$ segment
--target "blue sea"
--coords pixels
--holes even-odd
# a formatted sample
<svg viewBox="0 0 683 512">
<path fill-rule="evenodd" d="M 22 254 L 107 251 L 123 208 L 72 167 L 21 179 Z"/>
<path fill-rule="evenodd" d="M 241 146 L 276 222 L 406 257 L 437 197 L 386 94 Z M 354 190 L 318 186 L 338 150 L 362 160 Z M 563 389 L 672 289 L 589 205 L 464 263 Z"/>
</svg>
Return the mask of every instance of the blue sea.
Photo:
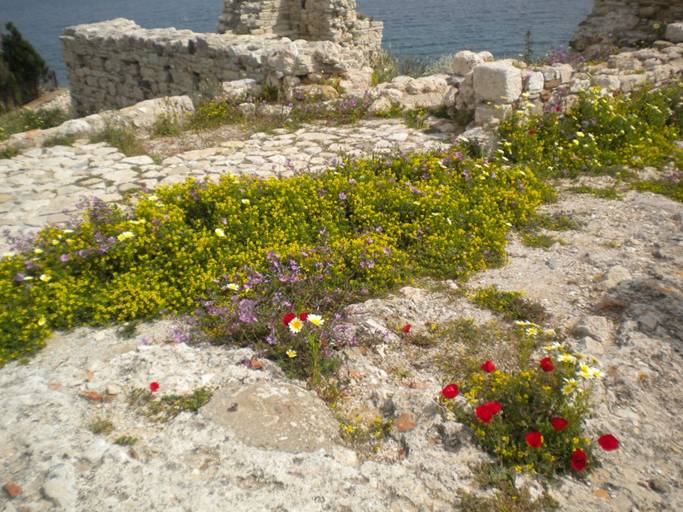
<svg viewBox="0 0 683 512">
<path fill-rule="evenodd" d="M 384 47 L 400 55 L 416 57 L 436 57 L 465 49 L 492 51 L 496 57 L 517 56 L 523 51 L 526 31 L 531 31 L 535 55 L 541 55 L 550 49 L 566 46 L 577 25 L 590 11 L 592 0 L 357 0 L 360 11 L 385 22 Z M 32 44 L 37 48 L 57 74 L 61 84 L 66 84 L 59 37 L 66 26 L 121 17 L 132 19 L 143 27 L 154 28 L 171 26 L 206 32 L 215 31 L 223 0 L 0 0 L 0 22 L 13 21 Z"/>
</svg>

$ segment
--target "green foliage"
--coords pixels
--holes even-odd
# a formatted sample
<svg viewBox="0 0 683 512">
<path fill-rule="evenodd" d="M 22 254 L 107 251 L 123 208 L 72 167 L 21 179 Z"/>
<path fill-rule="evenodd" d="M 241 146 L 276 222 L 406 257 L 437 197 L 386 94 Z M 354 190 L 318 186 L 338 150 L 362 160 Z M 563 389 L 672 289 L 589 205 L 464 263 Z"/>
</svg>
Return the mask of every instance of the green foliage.
<svg viewBox="0 0 683 512">
<path fill-rule="evenodd" d="M 182 128 L 179 122 L 172 116 L 164 114 L 156 119 L 152 127 L 152 134 L 157 137 L 175 136 L 182 132 Z"/>
<path fill-rule="evenodd" d="M 600 188 L 584 185 L 580 186 L 572 187 L 568 190 L 578 194 L 589 194 L 602 199 L 613 200 L 617 200 L 622 198 L 614 187 L 606 188 Z"/>
<path fill-rule="evenodd" d="M 496 370 L 488 373 L 480 369 L 472 371 L 460 386 L 467 403 L 443 400 L 444 404 L 456 414 L 459 420 L 469 426 L 473 430 L 476 443 L 504 465 L 518 472 L 533 472 L 549 477 L 559 474 L 593 468 L 598 464 L 593 455 L 593 444 L 591 439 L 585 436 L 584 430 L 589 408 L 589 402 L 593 384 L 601 376 L 597 360 L 568 352 L 559 343 L 546 347 L 546 356 L 542 361 L 551 366 L 544 366 L 537 361 L 513 371 Z M 572 454 L 577 450 L 583 450 L 588 460 L 586 468 L 574 468 L 571 462 Z M 493 402 L 500 404 L 500 411 L 490 416 L 485 413 L 485 404 Z M 542 438 L 536 447 L 526 436 L 530 433 L 540 433 Z M 552 422 L 553 418 L 565 420 L 565 424 L 560 427 Z"/>
<path fill-rule="evenodd" d="M 92 432 L 97 435 L 102 434 L 108 434 L 114 431 L 114 427 L 113 423 L 109 420 L 102 418 L 96 418 L 90 423 L 89 427 Z"/>
<path fill-rule="evenodd" d="M 132 446 L 137 443 L 138 439 L 136 437 L 128 435 L 122 435 L 115 440 L 114 443 L 121 446 Z"/>
<path fill-rule="evenodd" d="M 442 372 L 459 382 L 471 372 L 479 368 L 482 360 L 496 360 L 500 369 L 513 370 L 526 365 L 531 354 L 541 343 L 549 341 L 555 333 L 553 330 L 543 330 L 534 324 L 512 326 L 497 320 L 480 325 L 475 324 L 471 319 L 458 319 L 439 327 L 433 335 L 442 342 L 445 351 L 437 357 L 437 362 Z"/>
<path fill-rule="evenodd" d="M 680 100 L 682 87 L 678 83 L 656 91 L 645 89 L 632 94 L 630 98 L 601 96 L 595 89 L 581 94 L 577 105 L 561 116 L 554 112 L 526 118 L 520 115 L 513 115 L 502 123 L 499 134 L 501 153 L 498 157 L 504 162 L 523 163 L 530 166 L 541 177 L 573 177 L 589 174 L 608 174 L 617 166 L 652 166 L 659 167 L 682 152 L 672 143 L 683 135 L 683 104 Z"/>
<path fill-rule="evenodd" d="M 393 425 L 393 420 L 377 417 L 369 422 L 365 422 L 358 417 L 352 419 L 342 419 L 339 421 L 340 429 L 340 434 L 343 440 L 350 445 L 357 451 L 368 455 L 379 452 L 383 442 L 390 436 Z"/>
<path fill-rule="evenodd" d="M 545 249 L 549 249 L 557 243 L 562 243 L 562 240 L 550 235 L 538 233 L 530 232 L 522 233 L 522 243 L 528 247 Z"/>
<path fill-rule="evenodd" d="M 383 49 L 375 58 L 372 64 L 373 69 L 372 80 L 373 85 L 389 82 L 398 76 L 409 76 L 417 78 L 423 76 L 433 69 L 434 64 L 430 59 L 426 58 L 407 56 L 401 56 L 395 55 Z"/>
<path fill-rule="evenodd" d="M 532 63 L 533 59 L 533 39 L 531 30 L 527 30 L 524 37 L 524 41 L 523 52 L 521 57 L 522 61 L 528 64 Z"/>
<path fill-rule="evenodd" d="M 128 156 L 133 156 L 145 154 L 145 150 L 132 128 L 122 126 L 108 125 L 102 130 L 90 137 L 91 142 L 96 143 L 104 142 L 116 148 L 124 154 Z"/>
<path fill-rule="evenodd" d="M 42 145 L 43 147 L 64 146 L 70 146 L 76 141 L 76 137 L 72 135 L 66 135 L 62 136 L 55 136 L 45 140 Z"/>
<path fill-rule="evenodd" d="M 498 314 L 503 318 L 510 321 L 530 321 L 535 323 L 542 324 L 547 318 L 547 314 L 544 308 L 539 304 L 524 298 L 520 292 L 504 291 L 499 290 L 494 286 L 474 290 L 468 298 L 475 304 L 480 307 L 494 312 Z"/>
<path fill-rule="evenodd" d="M 0 116 L 0 141 L 7 139 L 10 135 L 35 129 L 45 129 L 57 126 L 70 119 L 72 114 L 60 109 L 41 109 L 37 110 L 31 109 L 22 109 L 17 111 Z"/>
<path fill-rule="evenodd" d="M 663 195 L 679 202 L 683 202 L 683 180 L 680 175 L 676 176 L 673 176 L 667 179 L 643 181 L 634 183 L 632 186 L 635 190 L 652 192 Z"/>
<path fill-rule="evenodd" d="M 30 43 L 23 38 L 21 34 L 12 23 L 7 23 L 5 27 L 6 31 L 0 38 L 0 111 L 9 110 L 14 107 L 22 105 L 34 99 L 39 95 L 41 82 L 47 78 L 49 71 L 44 61 Z"/>
<path fill-rule="evenodd" d="M 188 412 L 195 413 L 210 400 L 213 394 L 213 390 L 205 387 L 200 387 L 191 393 L 183 395 L 172 395 L 158 396 L 145 389 L 135 389 L 129 394 L 128 401 L 129 405 L 139 407 L 143 410 L 143 414 L 154 421 L 170 421 L 182 412 Z"/>
<path fill-rule="evenodd" d="M 414 276 L 459 277 L 503 261 L 508 225 L 525 221 L 540 203 L 542 185 L 528 170 L 455 157 L 449 154 L 425 154 L 345 163 L 337 168 L 317 175 L 302 174 L 283 180 L 225 176 L 217 183 L 191 181 L 157 190 L 157 196 L 140 197 L 130 211 L 95 201 L 74 231 L 47 227 L 37 236 L 33 250 L 0 261 L 0 364 L 40 349 L 51 329 L 66 329 L 79 325 L 98 325 L 197 310 L 198 300 L 236 301 L 225 314 L 234 321 L 221 335 L 227 342 L 266 345 L 262 333 L 271 331 L 274 321 L 289 310 L 333 313 L 350 302 L 388 289 Z M 243 309 L 270 312 L 253 322 Z M 239 291 L 220 290 L 226 279 L 238 286 Z"/>
<path fill-rule="evenodd" d="M 463 512 L 549 512 L 559 509 L 559 504 L 545 491 L 541 496 L 534 498 L 526 486 L 518 490 L 513 483 L 506 481 L 498 486 L 497 485 L 494 493 L 483 496 L 479 496 L 473 493 L 465 492 L 460 494 L 459 510 Z"/>
<path fill-rule="evenodd" d="M 409 111 L 404 114 L 404 119 L 407 126 L 414 129 L 420 130 L 424 128 L 426 123 L 427 113 L 423 108 L 417 108 L 419 109 Z"/>
<path fill-rule="evenodd" d="M 0 150 L 0 159 L 7 159 L 12 158 L 17 155 L 19 154 L 19 150 L 17 148 L 13 147 L 7 147 L 7 148 Z"/>
</svg>

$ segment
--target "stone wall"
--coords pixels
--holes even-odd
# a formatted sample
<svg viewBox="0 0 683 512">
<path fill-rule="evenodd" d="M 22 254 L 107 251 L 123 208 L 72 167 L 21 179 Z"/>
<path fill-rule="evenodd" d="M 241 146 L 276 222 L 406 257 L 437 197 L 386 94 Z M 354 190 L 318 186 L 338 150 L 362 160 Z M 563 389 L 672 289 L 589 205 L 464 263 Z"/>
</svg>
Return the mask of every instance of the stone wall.
<svg viewBox="0 0 683 512">
<path fill-rule="evenodd" d="M 350 70 L 357 69 L 367 60 L 364 52 L 354 45 L 343 46 L 330 41 L 308 41 L 268 36 L 221 34 L 203 34 L 174 29 L 143 29 L 130 20 L 119 19 L 110 21 L 67 28 L 62 38 L 65 59 L 75 110 L 80 113 L 88 113 L 107 108 L 120 108 L 147 99 L 163 96 L 189 95 L 198 96 L 220 91 L 222 83 L 247 78 L 277 87 L 289 86 L 331 75 L 345 76 Z"/>
<path fill-rule="evenodd" d="M 683 19 L 683 0 L 595 0 L 594 8 L 587 19 L 581 23 L 570 44 L 574 49 L 591 53 L 601 53 L 613 47 L 630 46 L 640 42 L 652 42 L 663 37 L 666 24 Z"/>
<path fill-rule="evenodd" d="M 120 108 L 148 99 L 164 96 L 189 95 L 194 97 L 221 92 L 223 83 L 245 79 L 255 80 L 259 85 L 275 87 L 286 93 L 301 83 L 317 83 L 333 75 L 345 80 L 358 74 L 381 47 L 382 24 L 357 15 L 355 0 L 226 0 L 219 28 L 221 34 L 208 34 L 176 29 L 143 29 L 130 20 L 119 19 L 67 28 L 62 37 L 65 62 L 75 110 L 83 114 L 107 108 Z"/>
<path fill-rule="evenodd" d="M 236 34 L 253 34 L 257 35 L 272 34 L 289 37 L 293 39 L 320 40 L 328 40 L 340 43 L 361 46 L 371 53 L 380 50 L 383 24 L 365 17 L 356 12 L 356 0 L 224 0 L 224 9 L 219 22 L 218 33 L 232 32 Z"/>
</svg>

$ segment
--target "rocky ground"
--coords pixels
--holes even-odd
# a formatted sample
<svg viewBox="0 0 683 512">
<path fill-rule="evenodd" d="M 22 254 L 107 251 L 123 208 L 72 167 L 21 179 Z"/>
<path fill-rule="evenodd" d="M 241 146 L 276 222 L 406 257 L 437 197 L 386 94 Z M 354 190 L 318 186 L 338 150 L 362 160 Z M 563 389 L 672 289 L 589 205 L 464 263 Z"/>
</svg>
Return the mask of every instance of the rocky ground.
<svg viewBox="0 0 683 512">
<path fill-rule="evenodd" d="M 429 347 L 413 345 L 397 334 L 397 327 L 408 321 L 418 334 L 428 324 L 469 317 L 479 324 L 490 320 L 493 314 L 478 309 L 449 288 L 495 285 L 502 289 L 522 291 L 552 313 L 548 325 L 568 333 L 573 347 L 601 358 L 607 375 L 599 387 L 589 433 L 612 432 L 623 442 L 619 451 L 602 455 L 603 465 L 583 481 L 566 476 L 549 489 L 565 511 L 683 510 L 683 435 L 680 430 L 683 330 L 683 205 L 653 194 L 629 192 L 618 202 L 565 192 L 558 203 L 545 207 L 546 213 L 563 212 L 582 222 L 579 229 L 561 233 L 562 242 L 547 250 L 525 247 L 513 235 L 507 265 L 475 275 L 466 285 L 409 286 L 390 296 L 349 307 L 348 323 L 371 342 L 347 350 L 343 373 L 350 381 L 335 411 L 330 409 L 313 393 L 285 378 L 277 367 L 264 360 L 259 370 L 243 363 L 254 354 L 245 349 L 169 343 L 170 321 L 143 325 L 128 339 L 120 329 L 81 329 L 52 337 L 47 348 L 26 364 L 12 363 L 0 371 L 0 483 L 6 487 L 0 499 L 4 511 L 91 510 L 163 510 L 418 511 L 458 509 L 458 490 L 477 490 L 471 468 L 487 458 L 473 444 L 466 429 L 441 413 L 435 399 L 444 379 L 434 361 L 439 357 L 457 358 L 457 351 L 438 340 Z M 159 396 L 187 393 L 204 386 L 215 390 L 212 399 L 196 413 L 184 412 L 167 422 L 154 422 L 126 400 L 132 390 L 147 387 L 152 380 L 160 383 Z M 374 455 L 340 439 L 338 415 L 394 418 L 393 429 Z M 92 432 L 99 419 L 112 422 L 112 432 Z M 114 443 L 123 435 L 137 438 L 131 447 Z"/>
</svg>

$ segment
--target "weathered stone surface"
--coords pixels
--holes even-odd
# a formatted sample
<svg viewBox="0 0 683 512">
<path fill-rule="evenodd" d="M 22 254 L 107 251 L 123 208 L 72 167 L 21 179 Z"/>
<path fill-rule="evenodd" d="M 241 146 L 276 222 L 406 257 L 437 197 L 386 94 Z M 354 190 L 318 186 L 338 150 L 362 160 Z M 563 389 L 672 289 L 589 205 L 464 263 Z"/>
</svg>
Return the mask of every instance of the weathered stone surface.
<svg viewBox="0 0 683 512">
<path fill-rule="evenodd" d="M 665 36 L 666 39 L 672 42 L 677 43 L 683 42 L 683 22 L 679 22 L 677 23 L 672 23 L 667 26 Z"/>
<path fill-rule="evenodd" d="M 228 387 L 218 390 L 202 412 L 206 418 L 228 429 L 242 442 L 253 446 L 295 453 L 314 451 L 320 449 L 331 450 L 332 446 L 339 442 L 338 425 L 323 402 L 315 394 L 292 384 L 282 383 L 276 386 L 267 386 L 256 384 L 246 387 Z"/>
<path fill-rule="evenodd" d="M 487 63 L 476 66 L 473 71 L 475 96 L 481 100 L 502 103 L 509 103 L 518 99 L 522 92 L 522 77 L 521 70 L 508 63 L 500 62 L 495 62 L 491 63 Z"/>
<path fill-rule="evenodd" d="M 487 62 L 478 54 L 468 50 L 458 52 L 454 56 L 451 64 L 454 72 L 455 73 L 462 76 L 466 75 L 474 69 L 478 65 Z"/>
</svg>

